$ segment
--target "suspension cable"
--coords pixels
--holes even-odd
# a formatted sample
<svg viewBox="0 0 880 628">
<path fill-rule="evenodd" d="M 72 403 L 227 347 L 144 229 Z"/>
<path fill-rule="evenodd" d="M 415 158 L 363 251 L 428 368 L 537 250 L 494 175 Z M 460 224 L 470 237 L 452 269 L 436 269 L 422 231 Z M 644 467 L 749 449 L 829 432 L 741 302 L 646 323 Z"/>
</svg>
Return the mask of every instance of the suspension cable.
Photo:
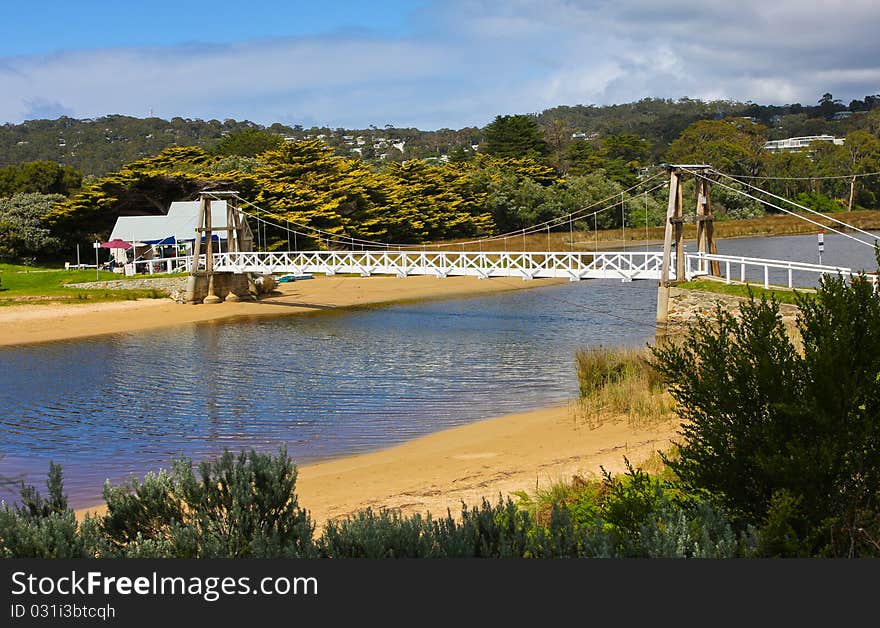
<svg viewBox="0 0 880 628">
<path fill-rule="evenodd" d="M 746 182 L 735 181 L 740 184 L 767 195 L 790 204 L 812 214 L 820 216 L 840 225 L 851 229 L 862 234 L 876 239 L 877 236 L 833 217 L 819 212 L 790 199 L 783 197 L 757 187 Z M 732 180 L 735 180 L 733 176 L 713 170 L 714 173 Z"/>
<path fill-rule="evenodd" d="M 841 175 L 829 175 L 806 177 L 780 177 L 749 175 L 725 175 L 731 178 L 738 179 L 765 180 L 776 180 L 783 181 L 787 180 L 796 181 L 805 181 L 841 179 L 848 179 L 873 176 L 879 176 L 880 172 L 871 172 L 869 173 L 856 173 Z"/>
<path fill-rule="evenodd" d="M 860 244 L 873 247 L 873 244 L 864 241 L 851 235 L 815 221 L 811 219 L 792 211 L 774 204 L 764 199 L 759 198 L 741 190 L 734 188 L 719 181 L 712 181 L 703 174 L 698 172 L 682 168 L 682 171 L 686 172 L 696 177 L 702 178 L 714 184 L 761 203 L 815 225 L 821 228 L 826 229 L 855 241 Z"/>
</svg>

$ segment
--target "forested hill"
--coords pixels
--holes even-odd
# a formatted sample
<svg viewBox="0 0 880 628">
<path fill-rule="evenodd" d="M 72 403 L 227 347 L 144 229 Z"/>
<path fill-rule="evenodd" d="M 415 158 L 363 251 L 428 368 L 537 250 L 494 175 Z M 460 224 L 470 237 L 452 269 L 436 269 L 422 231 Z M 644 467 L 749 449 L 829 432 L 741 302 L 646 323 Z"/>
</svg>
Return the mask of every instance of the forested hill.
<svg viewBox="0 0 880 628">
<path fill-rule="evenodd" d="M 226 137 L 250 129 L 266 130 L 277 135 L 302 139 L 319 138 L 339 155 L 386 161 L 439 158 L 456 150 L 470 151 L 485 139 L 482 129 L 473 127 L 424 131 L 418 129 L 371 126 L 365 129 L 304 128 L 276 123 L 266 127 L 248 121 L 187 119 L 176 117 L 169 121 L 154 117 L 143 119 L 120 115 L 109 115 L 102 118 L 81 120 L 65 117 L 54 120 L 34 120 L 0 126 L 0 167 L 34 161 L 53 161 L 73 168 L 86 175 L 102 175 L 133 161 L 155 155 L 169 146 L 199 146 L 209 150 L 217 146 Z M 686 98 L 671 100 L 648 98 L 632 103 L 604 106 L 581 105 L 553 107 L 536 115 L 551 145 L 566 143 L 574 135 L 592 139 L 620 135 L 636 135 L 647 142 L 649 155 L 655 161 L 660 160 L 673 140 L 695 121 L 729 116 L 748 117 L 768 127 L 770 139 L 827 133 L 843 137 L 852 129 L 851 114 L 880 106 L 880 96 L 866 96 L 864 100 L 854 100 L 846 105 L 826 93 L 815 105 L 772 106 L 730 101 L 704 101 Z"/>
<path fill-rule="evenodd" d="M 855 128 L 850 116 L 880 107 L 880 94 L 853 100 L 847 105 L 826 93 L 814 105 L 791 104 L 781 106 L 720 100 L 712 101 L 684 98 L 676 100 L 647 98 L 631 103 L 602 106 L 559 106 L 548 109 L 538 114 L 538 120 L 552 139 L 554 126 L 590 137 L 604 137 L 622 135 L 636 135 L 651 143 L 651 155 L 660 160 L 670 144 L 690 125 L 699 120 L 738 117 L 748 118 L 767 127 L 769 139 L 826 134 L 842 137 Z"/>
<path fill-rule="evenodd" d="M 70 166 L 87 175 L 101 175 L 140 158 L 156 155 L 166 147 L 193 145 L 209 147 L 217 143 L 224 135 L 259 126 L 251 122 L 228 120 L 224 122 L 175 118 L 169 121 L 154 117 L 143 119 L 119 115 L 111 115 L 95 119 L 77 119 L 64 117 L 54 120 L 30 120 L 20 124 L 7 124 L 0 128 L 0 166 L 35 161 L 53 161 Z M 281 126 L 280 133 L 287 128 Z"/>
<path fill-rule="evenodd" d="M 86 175 L 102 175 L 133 161 L 152 156 L 171 146 L 197 146 L 210 150 L 222 142 L 224 137 L 255 129 L 264 130 L 280 136 L 301 139 L 320 138 L 340 155 L 397 161 L 406 159 L 438 157 L 458 147 L 470 148 L 482 140 L 480 129 L 469 127 L 457 130 L 422 131 L 414 128 L 372 127 L 365 129 L 304 128 L 298 125 L 292 127 L 276 123 L 267 127 L 248 121 L 187 119 L 176 117 L 169 121 L 154 117 L 144 119 L 120 115 L 110 115 L 95 119 L 77 119 L 64 117 L 54 120 L 32 120 L 19 124 L 6 124 L 0 127 L 0 167 L 34 161 L 52 161 L 69 166 Z"/>
</svg>

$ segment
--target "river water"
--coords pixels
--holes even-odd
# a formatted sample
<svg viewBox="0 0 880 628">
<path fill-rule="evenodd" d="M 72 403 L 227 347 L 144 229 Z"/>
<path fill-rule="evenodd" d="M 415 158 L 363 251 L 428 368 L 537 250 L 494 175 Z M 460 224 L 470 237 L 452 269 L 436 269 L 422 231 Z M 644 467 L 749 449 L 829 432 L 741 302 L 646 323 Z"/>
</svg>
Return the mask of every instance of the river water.
<svg viewBox="0 0 880 628">
<path fill-rule="evenodd" d="M 50 460 L 63 464 L 66 489 L 75 508 L 99 502 L 103 481 L 117 482 L 168 466 L 171 459 L 182 454 L 198 461 L 225 449 L 276 450 L 281 443 L 298 463 L 378 449 L 438 430 L 494 416 L 564 402 L 577 396 L 574 350 L 587 346 L 644 346 L 655 338 L 656 284 L 648 280 L 628 283 L 602 280 L 549 286 L 497 295 L 267 319 L 199 324 L 155 331 L 0 349 L 0 477 L 20 477 L 43 487 Z M 809 261 L 816 260 L 816 236 L 730 240 L 718 243 L 719 253 Z M 840 236 L 826 235 L 823 263 L 874 269 L 871 249 L 853 245 Z M 7 486 L 0 496 L 9 499 L 15 493 Z"/>
</svg>

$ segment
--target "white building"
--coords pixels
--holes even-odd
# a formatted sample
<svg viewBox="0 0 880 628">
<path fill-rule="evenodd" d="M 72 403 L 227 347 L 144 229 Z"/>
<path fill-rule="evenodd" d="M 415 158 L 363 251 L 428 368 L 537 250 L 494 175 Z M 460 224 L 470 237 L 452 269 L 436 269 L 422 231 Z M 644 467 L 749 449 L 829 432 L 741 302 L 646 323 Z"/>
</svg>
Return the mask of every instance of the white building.
<svg viewBox="0 0 880 628">
<path fill-rule="evenodd" d="M 780 152 L 784 151 L 793 152 L 800 152 L 809 149 L 814 142 L 829 142 L 835 145 L 844 145 L 844 139 L 835 137 L 830 135 L 818 135 L 814 136 L 805 136 L 769 141 L 765 143 L 764 149 L 773 152 Z"/>
<path fill-rule="evenodd" d="M 172 202 L 166 215 L 154 216 L 122 216 L 118 218 L 110 236 L 110 240 L 121 240 L 133 245 L 134 249 L 111 249 L 111 253 L 116 263 L 120 265 L 132 260 L 129 251 L 134 250 L 136 259 L 144 260 L 164 256 L 159 253 L 173 256 L 191 253 L 196 234 L 200 201 L 188 201 Z M 224 229 L 227 225 L 227 205 L 225 200 L 212 200 L 211 205 L 211 227 Z M 219 240 L 222 251 L 227 235 L 226 230 L 213 233 L 214 240 Z M 163 251 L 166 246 L 168 250 Z"/>
</svg>

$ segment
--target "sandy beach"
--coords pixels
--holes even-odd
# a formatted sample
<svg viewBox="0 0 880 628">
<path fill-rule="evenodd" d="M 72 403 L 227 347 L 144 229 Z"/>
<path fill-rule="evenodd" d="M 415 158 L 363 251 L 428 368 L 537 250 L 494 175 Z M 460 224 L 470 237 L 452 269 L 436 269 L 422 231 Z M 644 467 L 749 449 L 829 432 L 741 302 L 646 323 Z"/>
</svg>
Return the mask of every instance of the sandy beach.
<svg viewBox="0 0 880 628">
<path fill-rule="evenodd" d="M 310 511 L 318 526 L 362 509 L 395 509 L 407 514 L 429 512 L 444 516 L 448 508 L 457 516 L 463 502 L 475 505 L 484 497 L 494 501 L 515 491 L 533 491 L 574 476 L 598 477 L 602 468 L 617 474 L 625 469 L 624 456 L 637 465 L 658 451 L 668 449 L 679 424 L 672 422 L 643 427 L 632 427 L 625 421 L 608 420 L 599 427 L 591 429 L 577 418 L 573 407 L 562 405 L 487 420 L 431 434 L 385 450 L 301 466 L 297 486 L 299 503 Z M 103 506 L 77 511 L 78 516 L 103 512 Z"/>
<path fill-rule="evenodd" d="M 400 278 L 392 277 L 317 276 L 310 280 L 279 284 L 278 293 L 255 302 L 225 302 L 213 305 L 181 305 L 169 299 L 155 299 L 87 304 L 21 305 L 0 308 L 0 346 L 5 346 L 90 337 L 103 334 L 133 332 L 157 328 L 229 319 L 289 315 L 333 309 L 415 300 L 439 299 L 488 294 L 550 285 L 566 280 L 545 279 L 526 281 L 515 279 L 497 279 L 481 280 L 471 277 L 450 277 L 443 279 L 425 276 Z"/>
</svg>

